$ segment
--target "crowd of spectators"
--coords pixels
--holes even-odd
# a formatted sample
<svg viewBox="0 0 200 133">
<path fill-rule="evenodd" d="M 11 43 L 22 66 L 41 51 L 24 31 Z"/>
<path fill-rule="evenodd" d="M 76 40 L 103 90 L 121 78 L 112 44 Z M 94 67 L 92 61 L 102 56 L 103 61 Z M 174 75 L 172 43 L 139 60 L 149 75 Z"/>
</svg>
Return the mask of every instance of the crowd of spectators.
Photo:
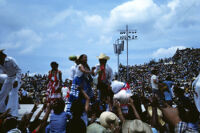
<svg viewBox="0 0 200 133">
<path fill-rule="evenodd" d="M 177 50 L 173 57 L 162 59 L 157 60 L 159 61 L 152 60 L 148 63 L 142 64 L 144 65 L 139 65 L 129 66 L 129 83 L 132 88 L 139 88 L 145 90 L 149 90 L 151 87 L 150 80 L 151 74 L 151 70 L 153 69 L 157 69 L 158 73 L 159 81 L 161 82 L 165 80 L 168 76 L 170 76 L 172 81 L 177 85 L 183 89 L 187 91 L 191 91 L 191 86 L 193 81 L 198 75 L 200 71 L 200 49 L 187 48 L 182 50 Z M 126 66 L 120 65 L 119 72 L 120 80 L 122 81 L 126 81 Z"/>
<path fill-rule="evenodd" d="M 43 106 L 37 114 L 33 121 L 29 121 L 37 109 L 37 105 L 36 103 L 30 113 L 24 114 L 21 120 L 9 116 L 9 109 L 4 113 L 0 115 L 0 131 L 3 133 L 7 133 L 13 132 L 18 133 L 22 132 L 23 133 L 42 133 L 44 132 L 49 133 L 53 132 L 58 133 L 110 133 L 156 133 L 199 133 L 199 113 L 196 109 L 194 105 L 190 103 L 190 101 L 185 99 L 183 104 L 183 96 L 179 92 L 175 92 L 179 102 L 181 103 L 177 108 L 174 108 L 165 103 L 164 102 L 164 106 L 158 101 L 157 97 L 148 97 L 141 95 L 136 94 L 129 98 L 127 103 L 128 107 L 128 112 L 124 112 L 122 108 L 122 104 L 118 101 L 114 100 L 113 103 L 111 101 L 107 101 L 108 107 L 102 108 L 98 108 L 105 106 L 97 102 L 92 104 L 88 104 L 83 105 L 81 101 L 78 100 L 73 102 L 72 105 L 71 111 L 73 115 L 72 119 L 68 119 L 65 110 L 64 112 L 65 105 L 64 101 L 60 99 L 55 100 L 52 104 L 44 103 Z M 87 125 L 81 115 L 84 112 L 86 112 L 88 117 L 88 123 Z M 40 120 L 39 117 L 43 111 L 45 113 L 44 117 Z M 90 99 L 86 96 L 84 96 L 87 102 L 85 103 L 89 103 Z M 47 120 L 50 114 L 50 121 Z M 85 95 L 83 90 L 80 92 Z"/>
<path fill-rule="evenodd" d="M 73 115 L 72 119 L 68 119 L 65 111 L 65 102 L 61 99 L 57 99 L 51 103 L 43 102 L 43 107 L 38 113 L 33 121 L 30 121 L 33 114 L 37 109 L 38 104 L 34 104 L 34 106 L 30 113 L 24 114 L 21 120 L 11 117 L 9 117 L 9 110 L 2 114 L 0 114 L 0 132 L 21 132 L 25 133 L 29 132 L 36 133 L 44 132 L 73 133 L 129 133 L 178 133 L 199 133 L 199 123 L 200 125 L 199 113 L 195 105 L 191 99 L 193 94 L 191 86 L 193 79 L 199 74 L 200 66 L 200 49 L 189 49 L 189 48 L 182 50 L 177 50 L 176 54 L 171 58 L 161 59 L 158 62 L 152 61 L 143 65 L 137 65 L 129 67 L 130 75 L 130 79 L 127 81 L 126 76 L 126 67 L 121 65 L 119 74 L 120 80 L 128 83 L 133 93 L 133 95 L 127 99 L 125 104 L 119 100 L 113 99 L 109 99 L 105 102 L 99 102 L 98 97 L 95 95 L 93 102 L 82 89 L 80 91 L 81 95 L 85 101 L 84 105 L 81 100 L 77 100 L 72 103 L 71 111 Z M 42 101 L 43 97 L 45 97 L 45 89 L 47 78 L 47 76 L 37 75 L 31 77 L 25 74 L 22 79 L 24 83 L 20 90 L 21 103 L 29 100 L 23 100 L 24 96 L 32 102 Z M 151 71 L 157 69 L 160 83 L 166 83 L 171 80 L 174 86 L 174 98 L 171 103 L 166 100 L 160 99 L 158 95 L 152 95 L 151 90 Z M 159 89 L 165 91 L 167 85 L 159 84 Z M 44 110 L 45 114 L 44 116 L 40 121 L 39 117 Z M 87 118 L 82 118 L 84 112 L 86 117 Z M 50 114 L 50 121 L 47 121 L 49 116 Z M 22 91 L 27 91 L 27 96 L 26 94 Z M 129 108 L 124 109 L 125 106 Z"/>
<path fill-rule="evenodd" d="M 20 104 L 33 104 L 35 102 L 40 102 L 41 104 L 43 97 L 47 96 L 46 95 L 46 89 L 47 83 L 46 83 L 48 78 L 47 75 L 36 74 L 36 75 L 31 76 L 27 73 L 23 74 L 22 75 L 22 85 L 19 90 L 19 100 Z"/>
</svg>

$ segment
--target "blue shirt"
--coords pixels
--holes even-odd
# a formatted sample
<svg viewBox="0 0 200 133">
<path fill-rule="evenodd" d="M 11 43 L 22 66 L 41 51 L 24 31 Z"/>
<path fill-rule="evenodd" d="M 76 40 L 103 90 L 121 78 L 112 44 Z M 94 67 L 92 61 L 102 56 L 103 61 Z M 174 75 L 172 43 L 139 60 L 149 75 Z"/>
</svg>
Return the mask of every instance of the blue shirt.
<svg viewBox="0 0 200 133">
<path fill-rule="evenodd" d="M 164 82 L 167 86 L 170 91 L 171 86 L 172 88 L 173 82 L 171 81 L 163 81 L 163 84 Z"/>
<path fill-rule="evenodd" d="M 172 99 L 172 98 L 171 94 L 167 91 L 164 92 L 165 100 L 166 101 L 171 101 Z"/>
<path fill-rule="evenodd" d="M 163 83 L 165 83 L 167 85 L 168 89 L 170 92 L 171 98 L 173 94 L 172 89 L 173 82 L 171 81 L 163 81 Z"/>
<path fill-rule="evenodd" d="M 51 133 L 65 133 L 66 131 L 66 127 L 67 119 L 66 112 L 63 111 L 62 113 L 58 114 L 52 113 L 50 117 L 50 122 L 49 126 L 50 130 Z"/>
</svg>

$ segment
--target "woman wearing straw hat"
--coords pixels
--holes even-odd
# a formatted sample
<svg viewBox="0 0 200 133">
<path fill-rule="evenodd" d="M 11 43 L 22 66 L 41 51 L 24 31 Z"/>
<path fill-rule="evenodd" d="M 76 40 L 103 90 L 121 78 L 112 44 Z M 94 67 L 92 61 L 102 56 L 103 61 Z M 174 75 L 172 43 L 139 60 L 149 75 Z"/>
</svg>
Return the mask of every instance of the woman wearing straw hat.
<svg viewBox="0 0 200 133">
<path fill-rule="evenodd" d="M 90 92 L 87 90 L 90 90 L 89 85 L 85 85 L 87 84 L 85 78 L 86 80 L 86 75 L 89 75 L 95 72 L 91 71 L 87 63 L 87 55 L 83 54 L 78 58 L 76 69 L 75 75 L 73 80 L 71 89 L 68 103 L 67 104 L 67 109 L 66 111 L 70 118 L 71 116 L 71 114 L 70 109 L 73 101 L 74 102 L 76 100 L 82 100 L 82 97 L 79 97 L 82 95 L 79 95 L 81 90 L 84 90 L 87 94 L 87 95 L 91 96 L 87 93 Z M 92 93 L 91 91 L 90 95 Z M 86 120 L 85 122 L 87 122 Z"/>
<path fill-rule="evenodd" d="M 86 77 L 93 73 L 93 71 L 91 71 L 87 63 L 87 55 L 83 54 L 78 58 L 76 69 L 75 74 L 75 76 L 74 77 L 70 94 L 74 93 L 75 89 L 76 91 L 80 91 L 77 88 L 85 89 L 84 90 L 87 94 L 87 88 L 85 88 L 89 86 L 85 85 L 86 83 Z M 74 95 L 75 97 L 71 98 L 73 97 L 71 95 L 70 98 L 73 102 L 72 98 L 73 99 L 77 99 L 79 97 Z"/>
<path fill-rule="evenodd" d="M 98 75 L 98 81 L 97 88 L 100 92 L 99 91 L 100 95 L 100 99 L 103 101 L 106 101 L 108 97 L 112 97 L 113 95 L 113 93 L 110 86 L 113 78 L 113 73 L 111 68 L 107 63 L 107 62 L 110 58 L 110 57 L 102 53 L 101 52 L 100 56 L 96 57 L 99 59 L 99 64 L 94 68 L 96 68 L 95 71 L 94 75 Z"/>
</svg>

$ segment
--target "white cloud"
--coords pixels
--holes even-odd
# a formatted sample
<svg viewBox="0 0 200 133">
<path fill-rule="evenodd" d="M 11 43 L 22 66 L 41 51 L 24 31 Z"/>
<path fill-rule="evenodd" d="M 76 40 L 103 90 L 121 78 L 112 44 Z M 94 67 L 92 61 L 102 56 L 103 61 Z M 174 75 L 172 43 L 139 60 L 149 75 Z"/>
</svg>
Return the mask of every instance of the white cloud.
<svg viewBox="0 0 200 133">
<path fill-rule="evenodd" d="M 130 22 L 137 23 L 143 22 L 151 18 L 152 17 L 157 17 L 157 16 L 160 12 L 160 10 L 158 6 L 151 0 L 133 0 L 122 4 L 111 10 L 110 15 L 110 21 L 112 22 L 114 21 L 112 20 L 117 21 L 121 20 Z"/>
<path fill-rule="evenodd" d="M 64 10 L 60 12 L 58 12 L 56 13 L 51 16 L 50 17 L 46 22 L 41 22 L 46 25 L 44 26 L 48 26 L 51 27 L 56 26 L 62 23 L 64 23 L 70 19 L 70 17 L 77 17 L 79 20 L 80 18 L 83 19 L 80 17 L 85 17 L 81 14 L 84 14 L 80 11 L 76 10 L 72 8 L 69 8 Z"/>
<path fill-rule="evenodd" d="M 47 38 L 51 39 L 54 38 L 52 39 L 63 40 L 65 38 L 65 34 L 63 33 L 57 32 L 53 32 L 48 34 L 47 33 Z"/>
<path fill-rule="evenodd" d="M 49 21 L 45 23 L 47 24 L 45 25 L 50 26 L 54 26 L 62 22 L 68 17 L 72 14 L 73 10 L 69 9 L 68 9 L 66 10 L 65 10 L 54 15 L 52 19 L 51 17 L 51 20 L 47 20 Z"/>
<path fill-rule="evenodd" d="M 101 16 L 97 15 L 90 15 L 92 16 L 87 15 L 87 17 L 86 15 L 84 19 L 88 27 L 89 26 L 100 26 L 103 22 L 103 20 Z"/>
<path fill-rule="evenodd" d="M 98 28 L 101 32 L 99 33 L 104 34 L 110 32 L 116 31 L 119 27 L 125 26 L 127 24 L 133 25 L 133 26 L 138 28 L 141 31 L 146 32 L 150 31 L 151 32 L 161 31 L 163 32 L 166 30 L 173 30 L 173 28 L 182 25 L 183 23 L 187 25 L 188 23 L 193 24 L 199 24 L 200 20 L 199 9 L 200 1 L 196 0 L 190 0 L 192 1 L 185 0 L 179 1 L 181 0 L 172 0 L 167 3 L 159 5 L 157 4 L 152 0 L 132 0 L 121 4 L 117 6 L 110 11 L 110 13 L 109 17 L 105 18 L 97 14 L 93 14 L 91 15 L 85 14 L 81 17 L 85 16 L 84 19 L 87 27 L 88 26 L 92 26 Z"/>
<path fill-rule="evenodd" d="M 7 42 L 3 42 L 5 43 L 1 43 L 0 45 L 2 48 L 9 49 L 15 49 L 20 47 L 22 45 L 19 43 L 15 43 Z"/>
<path fill-rule="evenodd" d="M 172 11 L 174 11 L 180 3 L 180 0 L 172 0 L 174 1 L 170 1 L 167 5 Z"/>
<path fill-rule="evenodd" d="M 157 58 L 170 57 L 174 55 L 177 49 L 182 50 L 180 49 L 184 49 L 187 47 L 183 46 L 173 46 L 169 48 L 159 48 L 158 50 L 154 51 L 152 55 L 153 55 L 154 58 Z"/>
<path fill-rule="evenodd" d="M 8 49 L 16 49 L 16 48 L 20 49 L 20 53 L 26 53 L 31 52 L 36 48 L 40 46 L 42 41 L 42 37 L 35 32 L 30 29 L 21 29 L 21 30 L 14 32 L 13 32 L 5 38 L 1 44 L 0 45 L 2 47 Z"/>
<path fill-rule="evenodd" d="M 151 0 L 133 0 L 126 2 L 116 7 L 110 11 L 110 15 L 107 22 L 108 25 L 107 28 L 110 27 L 114 27 L 126 24 L 139 24 L 149 22 L 149 21 L 157 18 L 161 13 L 161 9 Z"/>
<path fill-rule="evenodd" d="M 166 5 L 162 6 L 163 13 L 161 17 L 157 20 L 154 26 L 156 28 L 164 31 L 165 30 L 170 30 L 177 27 L 182 28 L 188 28 L 188 26 L 194 26 L 199 24 L 200 20 L 200 16 L 198 12 L 200 12 L 199 8 L 200 2 L 199 0 L 190 0 L 192 1 L 184 0 L 172 0 Z"/>
<path fill-rule="evenodd" d="M 86 41 L 90 44 L 94 42 L 95 41 L 91 38 L 90 38 Z"/>
<path fill-rule="evenodd" d="M 98 43 L 97 44 L 103 45 L 107 45 L 111 43 L 112 39 L 111 37 L 102 35 L 99 37 Z"/>
<path fill-rule="evenodd" d="M 97 35 L 99 39 L 97 39 L 97 44 L 112 44 L 112 38 L 113 34 L 119 33 L 117 31 L 118 28 L 126 25 L 127 24 L 133 24 L 137 26 L 137 28 L 139 24 L 141 30 L 145 28 L 144 27 L 148 26 L 148 27 L 152 28 L 151 21 L 156 21 L 156 20 L 162 13 L 162 11 L 159 6 L 154 3 L 153 0 L 133 0 L 126 2 L 119 5 L 111 10 L 109 15 L 107 18 L 101 16 L 97 14 L 93 14 L 91 15 L 85 14 L 84 20 L 85 24 L 85 28 L 83 29 L 91 30 L 91 26 L 93 31 L 97 31 L 99 32 L 94 32 L 94 35 Z M 89 27 L 90 29 L 87 28 Z"/>
</svg>

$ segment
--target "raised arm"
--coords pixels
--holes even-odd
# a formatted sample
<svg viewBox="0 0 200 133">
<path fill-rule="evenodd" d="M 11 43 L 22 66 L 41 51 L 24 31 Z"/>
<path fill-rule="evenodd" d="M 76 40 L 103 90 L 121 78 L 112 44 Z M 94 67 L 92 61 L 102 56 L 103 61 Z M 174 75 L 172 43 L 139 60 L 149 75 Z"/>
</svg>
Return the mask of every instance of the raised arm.
<svg viewBox="0 0 200 133">
<path fill-rule="evenodd" d="M 46 107 L 47 105 L 48 104 L 44 103 L 42 108 L 41 109 L 37 114 L 34 119 L 34 121 L 38 120 L 40 116 Z"/>
<path fill-rule="evenodd" d="M 5 111 L 7 112 L 5 112 L 0 115 L 0 119 L 2 119 L 6 118 L 9 114 L 11 109 L 10 108 Z"/>
<path fill-rule="evenodd" d="M 79 68 L 81 72 L 88 74 L 92 74 L 94 72 L 86 70 L 83 66 L 84 65 L 79 65 Z"/>
<path fill-rule="evenodd" d="M 28 115 L 28 118 L 27 119 L 29 123 L 34 113 L 37 109 L 38 108 L 38 104 L 36 103 L 34 103 L 34 105 L 31 111 Z"/>
<path fill-rule="evenodd" d="M 122 123 L 126 120 L 125 119 L 122 113 L 119 101 L 114 100 L 113 105 L 116 107 L 119 118 L 120 119 Z"/>
<path fill-rule="evenodd" d="M 140 116 L 137 111 L 134 105 L 133 100 L 132 98 L 129 98 L 129 104 L 130 106 L 133 110 L 133 112 L 136 118 L 137 119 L 141 120 Z"/>
<path fill-rule="evenodd" d="M 51 106 L 50 104 L 47 104 L 47 110 L 43 118 L 41 123 L 40 124 L 35 130 L 36 133 L 40 132 L 46 125 L 48 119 L 51 109 L 50 105 Z"/>
</svg>

